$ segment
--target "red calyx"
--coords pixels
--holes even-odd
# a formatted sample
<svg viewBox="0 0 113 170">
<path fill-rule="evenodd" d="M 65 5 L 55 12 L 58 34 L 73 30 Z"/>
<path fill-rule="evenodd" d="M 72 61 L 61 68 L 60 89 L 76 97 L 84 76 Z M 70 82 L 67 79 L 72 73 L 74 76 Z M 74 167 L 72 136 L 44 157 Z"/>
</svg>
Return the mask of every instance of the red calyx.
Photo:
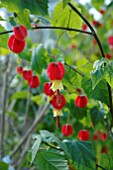
<svg viewBox="0 0 113 170">
<path fill-rule="evenodd" d="M 107 146 L 106 148 L 105 146 L 101 149 L 101 153 L 107 154 L 108 152 Z"/>
<path fill-rule="evenodd" d="M 27 30 L 25 26 L 21 25 L 17 26 L 15 26 L 13 30 L 14 32 L 14 34 L 17 40 L 22 41 L 27 37 Z"/>
<path fill-rule="evenodd" d="M 70 48 L 73 49 L 77 48 L 76 47 L 76 45 L 75 44 L 71 44 Z"/>
<path fill-rule="evenodd" d="M 55 92 L 51 89 L 52 83 L 50 82 L 46 82 L 43 87 L 44 92 L 47 96 L 51 96 L 54 95 Z"/>
<path fill-rule="evenodd" d="M 9 49 L 17 54 L 23 51 L 26 43 L 25 44 L 25 40 L 21 41 L 17 40 L 14 35 L 11 35 L 8 40 L 8 45 Z"/>
<path fill-rule="evenodd" d="M 105 57 L 110 60 L 111 59 L 111 55 L 110 54 L 106 54 Z"/>
<path fill-rule="evenodd" d="M 106 141 L 107 140 L 107 136 L 106 132 L 100 132 L 100 136 L 101 140 Z"/>
<path fill-rule="evenodd" d="M 64 65 L 60 62 L 52 62 L 48 65 L 47 72 L 48 76 L 50 80 L 62 80 L 64 76 L 65 72 L 65 70 Z"/>
<path fill-rule="evenodd" d="M 87 141 L 89 139 L 90 135 L 89 131 L 84 129 L 85 130 L 80 130 L 78 133 L 78 137 L 80 140 Z"/>
<path fill-rule="evenodd" d="M 92 23 L 93 26 L 102 27 L 102 23 L 101 23 L 97 21 L 93 20 Z"/>
<path fill-rule="evenodd" d="M 71 124 L 66 124 L 62 126 L 62 134 L 65 136 L 69 136 L 73 134 L 73 129 Z"/>
<path fill-rule="evenodd" d="M 32 70 L 24 70 L 23 73 L 23 78 L 28 81 L 31 76 L 32 78 Z"/>
<path fill-rule="evenodd" d="M 23 74 L 23 67 L 22 66 L 18 66 L 16 69 L 17 73 L 19 74 Z"/>
<path fill-rule="evenodd" d="M 98 140 L 99 137 L 97 133 L 96 132 L 93 136 L 93 140 Z"/>
<path fill-rule="evenodd" d="M 108 44 L 113 46 L 113 36 L 109 36 L 108 39 Z"/>
<path fill-rule="evenodd" d="M 82 92 L 83 91 L 79 88 L 76 88 L 76 90 L 80 95 Z"/>
<path fill-rule="evenodd" d="M 86 31 L 87 29 L 87 25 L 85 24 L 82 25 L 82 30 Z"/>
<path fill-rule="evenodd" d="M 85 108 L 88 102 L 88 100 L 87 96 L 83 95 L 79 95 L 81 96 L 77 96 L 74 102 L 77 107 L 80 108 Z"/>
<path fill-rule="evenodd" d="M 106 13 L 104 12 L 106 11 L 102 9 L 101 8 L 99 12 L 102 14 Z"/>
<path fill-rule="evenodd" d="M 40 82 L 38 76 L 32 76 L 28 78 L 28 83 L 31 88 L 37 88 L 39 86 Z"/>
<path fill-rule="evenodd" d="M 51 102 L 51 103 L 54 108 L 59 110 L 63 108 L 65 106 L 66 102 L 66 101 L 65 97 L 61 94 L 58 94 L 54 95 L 54 96 Z"/>
</svg>

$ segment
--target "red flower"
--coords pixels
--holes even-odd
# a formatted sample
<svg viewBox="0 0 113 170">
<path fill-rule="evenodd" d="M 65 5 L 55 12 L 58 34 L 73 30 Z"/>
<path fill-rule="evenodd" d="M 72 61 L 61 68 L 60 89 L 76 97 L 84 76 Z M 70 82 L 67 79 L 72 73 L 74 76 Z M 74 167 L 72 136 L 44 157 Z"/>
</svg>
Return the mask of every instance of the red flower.
<svg viewBox="0 0 113 170">
<path fill-rule="evenodd" d="M 64 76 L 65 72 L 65 70 L 64 65 L 60 62 L 58 62 L 54 63 L 56 62 L 52 62 L 48 65 L 47 72 L 48 76 L 50 80 L 62 80 Z"/>
<path fill-rule="evenodd" d="M 30 76 L 28 79 L 28 83 L 31 88 L 37 88 L 39 86 L 40 82 L 38 76 Z"/>
<path fill-rule="evenodd" d="M 25 80 L 29 80 L 30 77 L 32 77 L 32 70 L 24 70 L 23 73 L 23 77 Z"/>
<path fill-rule="evenodd" d="M 110 60 L 111 59 L 111 55 L 109 54 L 104 55 L 106 56 L 106 58 Z"/>
<path fill-rule="evenodd" d="M 108 39 L 108 43 L 109 45 L 113 45 L 113 36 L 109 36 Z"/>
<path fill-rule="evenodd" d="M 86 31 L 87 29 L 87 25 L 85 24 L 82 25 L 82 30 Z"/>
<path fill-rule="evenodd" d="M 74 102 L 77 107 L 80 108 L 85 108 L 88 102 L 88 100 L 87 96 L 83 95 L 79 95 L 81 96 L 77 96 Z"/>
<path fill-rule="evenodd" d="M 65 106 L 66 102 L 66 101 L 65 97 L 61 94 L 56 94 L 53 98 L 51 102 L 52 106 L 56 109 L 60 110 L 61 109 Z"/>
<path fill-rule="evenodd" d="M 54 95 L 55 92 L 51 89 L 52 83 L 50 82 L 46 82 L 43 87 L 44 92 L 47 96 L 51 96 Z"/>
<path fill-rule="evenodd" d="M 17 73 L 19 74 L 23 74 L 23 67 L 22 66 L 18 66 L 16 69 Z"/>
<path fill-rule="evenodd" d="M 22 41 L 27 37 L 27 28 L 26 30 L 25 26 L 21 25 L 17 26 L 15 26 L 13 30 L 14 32 L 14 34 L 17 40 Z"/>
<path fill-rule="evenodd" d="M 14 35 L 11 35 L 8 40 L 8 45 L 9 49 L 17 54 L 23 51 L 26 43 L 25 44 L 25 40 L 21 41 L 17 40 Z"/>
<path fill-rule="evenodd" d="M 80 140 L 87 141 L 89 139 L 90 135 L 89 131 L 84 129 L 85 130 L 80 130 L 78 133 L 78 137 Z"/>
<path fill-rule="evenodd" d="M 68 136 L 72 135 L 73 131 L 72 125 L 70 124 L 66 124 L 62 126 L 62 133 L 64 136 Z"/>
</svg>

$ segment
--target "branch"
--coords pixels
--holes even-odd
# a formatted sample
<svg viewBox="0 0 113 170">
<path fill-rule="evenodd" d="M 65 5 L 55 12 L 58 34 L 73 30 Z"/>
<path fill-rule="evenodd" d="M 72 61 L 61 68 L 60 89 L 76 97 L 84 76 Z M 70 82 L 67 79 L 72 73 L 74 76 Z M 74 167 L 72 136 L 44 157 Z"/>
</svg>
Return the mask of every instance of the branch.
<svg viewBox="0 0 113 170">
<path fill-rule="evenodd" d="M 86 75 L 83 73 L 74 66 L 72 66 L 66 63 L 64 63 L 65 65 L 72 69 L 76 72 L 81 76 L 84 77 Z"/>
<path fill-rule="evenodd" d="M 105 56 L 104 51 L 98 36 L 97 35 L 94 29 L 87 19 L 79 12 L 77 8 L 70 3 L 67 4 L 77 13 L 88 26 L 92 32 L 94 34 L 92 34 L 96 40 L 100 50 L 102 57 L 105 58 Z M 110 85 L 107 83 L 108 89 L 108 91 L 110 104 L 109 108 L 110 106 L 110 111 L 112 119 L 112 121 L 111 125 L 113 126 L 113 106 L 112 102 L 113 104 L 112 98 L 112 94 Z"/>
<path fill-rule="evenodd" d="M 88 26 L 92 32 L 94 34 L 92 34 L 96 40 L 101 52 L 103 58 L 104 57 L 105 59 L 105 55 L 103 49 L 103 48 L 99 39 L 94 29 L 86 18 L 79 12 L 77 8 L 70 3 L 67 4 L 79 15 Z"/>
<path fill-rule="evenodd" d="M 10 156 L 11 157 L 15 155 L 18 151 L 19 149 L 20 151 L 20 149 L 25 142 L 28 138 L 33 132 L 37 126 L 37 125 L 41 120 L 45 114 L 45 113 L 47 110 L 50 104 L 51 103 L 47 103 L 43 108 L 41 112 L 39 112 L 41 113 L 36 115 L 38 115 L 34 121 L 32 125 L 31 127 L 30 125 L 30 127 L 26 133 L 23 137 L 18 144 L 11 153 Z"/>
<path fill-rule="evenodd" d="M 94 33 L 92 32 L 80 30 L 72 28 L 62 27 L 58 26 L 60 27 L 56 26 L 40 26 L 36 27 L 32 27 L 32 29 L 49 29 L 58 30 L 62 30 L 71 31 L 78 32 L 91 35 L 94 35 Z M 1 35 L 9 33 L 12 33 L 13 31 L 14 30 L 10 30 L 8 31 L 0 32 L 0 36 Z"/>
</svg>

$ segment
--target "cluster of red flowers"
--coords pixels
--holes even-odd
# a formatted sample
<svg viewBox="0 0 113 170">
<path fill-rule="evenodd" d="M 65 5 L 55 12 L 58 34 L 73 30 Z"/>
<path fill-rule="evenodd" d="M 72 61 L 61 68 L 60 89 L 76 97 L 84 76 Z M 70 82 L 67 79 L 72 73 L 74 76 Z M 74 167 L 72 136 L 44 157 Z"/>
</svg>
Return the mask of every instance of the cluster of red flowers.
<svg viewBox="0 0 113 170">
<path fill-rule="evenodd" d="M 16 53 L 17 54 L 23 51 L 26 44 L 25 38 L 27 37 L 27 28 L 26 30 L 25 26 L 21 25 L 17 26 L 15 26 L 13 30 L 14 34 L 11 35 L 8 40 L 8 46 L 11 51 Z"/>
<path fill-rule="evenodd" d="M 39 86 L 40 82 L 40 81 L 37 75 L 33 75 L 32 72 L 32 70 L 23 70 L 23 67 L 22 66 L 18 66 L 16 70 L 17 70 L 17 73 L 23 75 L 24 80 L 27 80 L 28 81 L 28 85 L 32 88 L 37 88 Z"/>
</svg>

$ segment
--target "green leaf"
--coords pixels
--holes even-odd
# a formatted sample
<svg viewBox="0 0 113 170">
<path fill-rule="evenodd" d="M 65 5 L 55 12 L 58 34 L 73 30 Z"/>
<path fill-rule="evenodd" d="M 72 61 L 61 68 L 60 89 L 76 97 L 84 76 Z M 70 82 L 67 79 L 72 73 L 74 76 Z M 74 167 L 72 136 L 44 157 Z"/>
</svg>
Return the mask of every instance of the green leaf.
<svg viewBox="0 0 113 170">
<path fill-rule="evenodd" d="M 26 91 L 19 91 L 15 93 L 11 96 L 11 100 L 18 99 L 26 99 L 28 95 L 28 92 Z M 32 97 L 32 94 L 31 95 Z"/>
<path fill-rule="evenodd" d="M 87 170 L 85 169 L 90 168 L 90 170 L 95 170 L 96 158 L 93 152 L 91 142 L 78 141 L 72 140 L 65 140 L 65 144 L 67 145 L 68 151 L 70 153 L 70 157 L 73 162 L 75 162 L 78 167 L 76 168 L 78 169 L 83 168 L 81 169 Z"/>
<path fill-rule="evenodd" d="M 19 12 L 17 15 L 16 20 L 16 22 L 23 25 L 27 28 L 31 28 L 30 18 L 29 14 L 31 13 L 26 9 L 24 9 L 23 12 Z"/>
<path fill-rule="evenodd" d="M 93 107 L 90 111 L 91 118 L 94 125 L 98 123 L 103 121 L 104 119 L 104 115 L 106 114 L 106 110 L 103 108 L 100 109 L 96 107 Z"/>
<path fill-rule="evenodd" d="M 8 11 L 13 12 L 11 11 L 18 13 L 23 13 L 24 8 L 25 9 L 29 10 L 32 14 L 37 14 L 35 15 L 39 14 L 46 15 L 48 14 L 48 0 L 39 0 L 27 1 L 26 3 L 26 0 L 14 0 L 16 1 L 10 0 L 11 1 L 7 0 L 1 0 L 1 2 L 0 7 L 4 7 L 7 8 Z"/>
<path fill-rule="evenodd" d="M 113 61 L 111 61 L 107 66 L 105 69 L 105 78 L 107 82 L 108 82 L 111 87 L 113 87 Z"/>
<path fill-rule="evenodd" d="M 65 6 L 72 0 L 63 0 L 63 8 L 65 8 Z"/>
<path fill-rule="evenodd" d="M 55 136 L 53 136 L 55 135 L 45 130 L 41 130 L 40 132 L 41 138 L 42 136 L 42 141 L 43 141 L 49 144 L 54 143 L 55 143 L 66 153 L 64 154 L 68 154 L 66 145 Z"/>
<path fill-rule="evenodd" d="M 32 156 L 31 163 L 32 164 L 37 154 L 37 152 L 40 146 L 42 139 L 41 141 L 41 136 L 40 135 L 36 135 L 35 137 L 35 141 L 31 149 Z"/>
<path fill-rule="evenodd" d="M 92 0 L 92 2 L 93 6 L 99 10 L 101 7 L 102 6 L 104 5 L 104 0 L 98 0 L 100 1 Z"/>
<path fill-rule="evenodd" d="M 93 65 L 93 69 L 94 68 L 98 69 L 103 67 L 105 63 L 106 65 L 108 63 L 108 59 L 107 58 L 103 58 L 100 60 L 96 60 Z"/>
<path fill-rule="evenodd" d="M 67 161 L 62 153 L 54 150 L 50 151 L 52 150 L 41 150 L 39 151 L 38 152 L 36 161 L 35 165 L 36 164 L 40 170 L 45 170 L 43 169 L 50 170 L 69 170 L 68 165 L 68 161 Z"/>
<path fill-rule="evenodd" d="M 92 82 L 90 78 L 88 78 L 85 76 L 82 80 L 82 88 L 83 88 L 85 93 L 87 94 L 88 98 L 93 98 L 94 100 L 98 100 L 102 102 L 107 104 L 108 106 L 109 104 L 109 98 L 108 93 L 107 84 L 105 80 L 101 80 L 98 84 L 99 85 L 94 88 L 96 89 L 92 89 Z"/>
<path fill-rule="evenodd" d="M 81 19 L 78 15 L 79 14 L 77 14 L 68 6 L 66 6 L 63 10 L 63 6 L 62 2 L 61 2 L 57 4 L 55 8 L 53 13 L 52 24 L 55 26 L 60 26 L 72 28 L 81 29 L 82 24 L 82 20 Z M 79 34 L 78 33 L 73 31 L 73 32 L 71 31 L 67 33 L 70 35 L 68 36 L 73 37 L 75 35 Z M 78 7 L 77 9 L 80 11 L 80 10 Z"/>
<path fill-rule="evenodd" d="M 40 44 L 35 48 L 33 49 L 31 62 L 31 66 L 32 70 L 34 70 L 38 73 L 40 74 L 44 68 L 45 67 L 47 66 L 46 61 L 47 63 L 47 52 L 43 45 L 41 44 Z"/>
<path fill-rule="evenodd" d="M 18 115 L 16 113 L 8 111 L 5 112 L 10 116 L 8 117 L 10 117 L 14 119 L 17 119 L 18 117 Z"/>
<path fill-rule="evenodd" d="M 8 34 L 3 34 L 2 36 L 1 34 L 0 43 L 0 55 L 6 54 L 10 53 L 10 49 L 9 51 L 7 43 L 8 42 L 8 38 L 9 38 Z M 6 31 L 0 24 L 0 32 L 2 32 Z"/>
<path fill-rule="evenodd" d="M 92 89 L 94 89 L 99 82 L 104 76 L 104 72 L 105 73 L 103 68 L 98 68 L 98 69 L 91 71 L 91 75 L 92 85 Z"/>
<path fill-rule="evenodd" d="M 8 170 L 9 165 L 4 162 L 0 162 L 0 170 Z"/>
</svg>

